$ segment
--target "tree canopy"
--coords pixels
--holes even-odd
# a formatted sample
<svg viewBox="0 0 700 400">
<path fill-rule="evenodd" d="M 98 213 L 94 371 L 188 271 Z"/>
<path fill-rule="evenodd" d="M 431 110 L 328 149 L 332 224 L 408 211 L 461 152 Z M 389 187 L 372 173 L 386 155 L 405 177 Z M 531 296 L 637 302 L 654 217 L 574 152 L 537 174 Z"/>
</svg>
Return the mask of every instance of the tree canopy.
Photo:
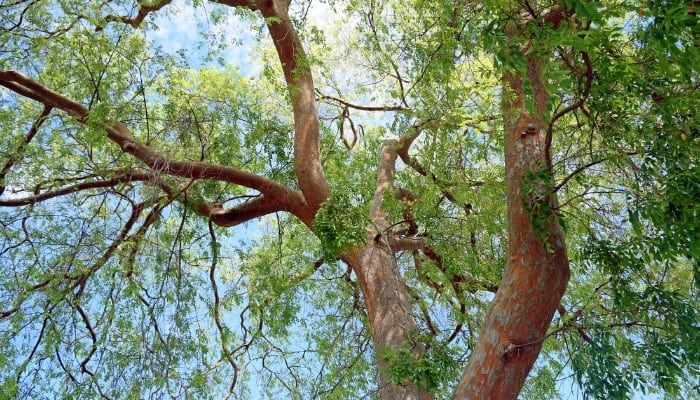
<svg viewBox="0 0 700 400">
<path fill-rule="evenodd" d="M 645 394 L 669 398 L 700 398 L 700 77 L 700 2 L 693 0 L 428 1 L 286 0 L 108 0 L 104 2 L 4 0 L 0 3 L 0 376 L 0 398 L 289 398 L 293 399 L 406 398 L 567 398 L 625 399 Z"/>
</svg>

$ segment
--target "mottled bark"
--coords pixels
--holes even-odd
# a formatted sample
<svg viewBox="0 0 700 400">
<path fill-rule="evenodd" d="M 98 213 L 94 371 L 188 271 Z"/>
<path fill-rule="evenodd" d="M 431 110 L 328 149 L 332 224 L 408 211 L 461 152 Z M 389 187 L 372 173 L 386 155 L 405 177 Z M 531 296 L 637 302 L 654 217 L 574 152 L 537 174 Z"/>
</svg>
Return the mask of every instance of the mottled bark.
<svg viewBox="0 0 700 400">
<path fill-rule="evenodd" d="M 476 346 L 454 395 L 453 399 L 516 399 L 540 351 L 553 315 L 565 291 L 570 274 L 563 233 L 554 211 L 557 207 L 556 194 L 551 191 L 551 180 L 536 178 L 548 174 L 547 132 L 544 127 L 543 118 L 548 97 L 542 81 L 542 65 L 532 56 L 528 61 L 527 74 L 506 73 L 503 78 L 503 107 L 505 127 L 505 148 L 509 242 L 507 265 L 498 290 L 487 314 Z M 533 89 L 534 115 L 527 111 L 525 105 L 525 80 Z"/>
</svg>

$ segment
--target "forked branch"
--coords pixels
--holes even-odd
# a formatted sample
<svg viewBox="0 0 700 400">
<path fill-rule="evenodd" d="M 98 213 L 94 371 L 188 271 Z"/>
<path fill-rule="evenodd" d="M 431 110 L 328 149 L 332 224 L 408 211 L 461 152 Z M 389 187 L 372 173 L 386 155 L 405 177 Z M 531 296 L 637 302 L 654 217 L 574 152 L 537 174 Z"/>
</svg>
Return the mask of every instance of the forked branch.
<svg viewBox="0 0 700 400">
<path fill-rule="evenodd" d="M 235 184 L 257 190 L 264 195 L 268 202 L 266 210 L 290 212 L 306 223 L 310 223 L 312 216 L 301 194 L 287 187 L 261 176 L 234 168 L 194 161 L 181 161 L 167 157 L 155 151 L 135 138 L 123 123 L 117 121 L 103 122 L 102 127 L 107 133 L 107 137 L 119 146 L 124 152 L 132 155 L 145 164 L 155 172 L 164 174 L 192 179 L 216 180 Z M 38 101 L 46 106 L 62 110 L 82 124 L 86 124 L 90 118 L 90 112 L 85 106 L 47 88 L 33 79 L 15 71 L 0 70 L 0 85 L 5 87 L 22 96 Z"/>
</svg>

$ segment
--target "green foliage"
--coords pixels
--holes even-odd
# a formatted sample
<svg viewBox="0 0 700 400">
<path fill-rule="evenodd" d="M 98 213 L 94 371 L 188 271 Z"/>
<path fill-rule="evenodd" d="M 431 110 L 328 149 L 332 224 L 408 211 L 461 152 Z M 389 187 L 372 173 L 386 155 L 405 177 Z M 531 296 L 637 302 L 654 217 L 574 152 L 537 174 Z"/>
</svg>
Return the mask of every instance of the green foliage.
<svg viewBox="0 0 700 400">
<path fill-rule="evenodd" d="M 313 71 L 321 129 L 320 160 L 333 192 L 314 220 L 313 231 L 282 212 L 230 229 L 211 227 L 193 212 L 200 202 L 222 202 L 225 208 L 259 195 L 255 190 L 213 179 L 195 181 L 156 173 L 157 179 L 100 185 L 124 172 L 149 169 L 108 140 L 102 128 L 113 120 L 123 121 L 137 139 L 173 159 L 211 163 L 241 169 L 295 189 L 293 112 L 276 53 L 266 36 L 265 21 L 258 13 L 198 0 L 169 5 L 149 15 L 137 30 L 117 19 L 140 2 L 8 1 L 0 5 L 0 69 L 16 69 L 92 110 L 85 126 L 54 109 L 31 141 L 22 146 L 42 107 L 3 88 L 0 94 L 0 216 L 0 348 L 0 398 L 219 398 L 229 390 L 235 362 L 239 374 L 233 397 L 360 399 L 374 396 L 378 377 L 362 293 L 354 272 L 335 259 L 344 251 L 368 242 L 368 205 L 375 190 L 377 160 L 383 139 L 407 134 L 417 117 L 425 123 L 409 154 L 424 170 L 422 174 L 398 161 L 395 186 L 415 194 L 415 200 L 397 199 L 387 190 L 384 210 L 396 234 L 416 223 L 417 234 L 440 258 L 431 260 L 423 251 L 397 253 L 397 262 L 412 297 L 412 311 L 422 331 L 398 349 L 379 349 L 393 383 L 410 381 L 447 399 L 478 336 L 479 329 L 506 262 L 507 236 L 505 200 L 501 76 L 506 71 L 526 72 L 526 55 L 541 57 L 549 98 L 545 121 L 580 99 L 584 103 L 553 123 L 552 172 L 530 171 L 520 189 L 534 230 L 547 245 L 548 223 L 556 217 L 565 227 L 572 279 L 562 304 L 568 312 L 557 315 L 522 398 L 556 398 L 571 371 L 588 398 L 629 398 L 652 393 L 671 398 L 697 398 L 700 267 L 700 172 L 697 11 L 692 1 L 562 1 L 575 16 L 556 26 L 542 23 L 544 4 L 522 13 L 518 2 L 489 0 L 457 6 L 452 1 L 355 1 L 291 2 L 291 14 L 308 55 L 301 63 Z M 88 183 L 94 185 L 31 204 L 9 206 L 12 200 Z M 556 211 L 546 199 L 553 186 L 560 201 Z M 340 125 L 345 139 L 356 139 L 351 150 L 342 144 Z M 534 112 L 534 101 L 527 97 L 524 108 Z M 592 82 L 583 52 L 591 59 Z M 175 26 L 178 36 L 161 36 Z M 535 23 L 520 25 L 529 14 Z"/>
<path fill-rule="evenodd" d="M 435 340 L 433 336 L 417 333 L 413 333 L 408 342 L 403 344 L 399 349 L 395 349 L 387 347 L 381 350 L 380 358 L 389 365 L 386 370 L 388 380 L 394 384 L 402 384 L 406 379 L 427 392 L 433 393 L 448 386 L 458 375 L 458 365 L 454 360 L 455 354 L 448 346 Z"/>
<path fill-rule="evenodd" d="M 0 398 L 5 399 L 11 399 L 16 398 L 19 392 L 19 387 L 15 381 L 11 379 L 6 379 L 0 387 Z"/>
<path fill-rule="evenodd" d="M 366 243 L 367 239 L 366 227 L 368 222 L 367 212 L 365 208 L 356 204 L 352 194 L 335 191 L 322 206 L 315 218 L 313 224 L 314 232 L 320 237 L 324 259 L 331 260 L 337 259 L 343 251 L 348 250 L 356 246 Z"/>
<path fill-rule="evenodd" d="M 557 217 L 556 211 L 550 206 L 551 198 L 550 190 L 554 185 L 554 180 L 552 174 L 546 168 L 540 167 L 537 171 L 527 170 L 523 176 L 523 183 L 521 191 L 524 210 L 528 214 L 534 233 L 544 245 L 548 252 L 552 252 L 551 243 L 548 241 L 552 219 Z"/>
</svg>

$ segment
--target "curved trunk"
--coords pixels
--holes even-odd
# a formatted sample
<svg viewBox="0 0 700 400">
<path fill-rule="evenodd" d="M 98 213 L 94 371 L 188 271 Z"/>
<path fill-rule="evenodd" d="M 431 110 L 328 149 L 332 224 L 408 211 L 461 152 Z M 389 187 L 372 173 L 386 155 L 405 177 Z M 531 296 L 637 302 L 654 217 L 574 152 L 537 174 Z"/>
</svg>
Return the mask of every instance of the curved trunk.
<svg viewBox="0 0 700 400">
<path fill-rule="evenodd" d="M 433 399 L 431 395 L 422 391 L 411 382 L 407 380 L 399 385 L 392 385 L 386 377 L 387 364 L 381 356 L 385 348 L 398 349 L 409 339 L 409 335 L 417 328 L 416 322 L 412 315 L 408 291 L 402 278 L 393 253 L 383 241 L 371 240 L 369 244 L 349 252 L 343 256 L 343 260 L 349 264 L 357 276 L 360 284 L 367 311 L 367 315 L 375 351 L 380 383 L 380 399 L 387 400 L 402 399 L 419 400 Z"/>
<path fill-rule="evenodd" d="M 256 6 L 266 19 L 266 23 L 278 55 L 289 91 L 294 119 L 294 168 L 300 189 L 310 210 L 315 212 L 329 196 L 330 190 L 321 164 L 320 153 L 320 128 L 316 104 L 314 85 L 309 61 L 291 19 L 288 14 L 288 1 L 280 0 L 260 0 Z"/>
<path fill-rule="evenodd" d="M 463 376 L 456 389 L 453 399 L 516 399 L 539 353 L 555 310 L 565 291 L 570 274 L 563 233 L 555 212 L 557 205 L 556 195 L 551 190 L 551 179 L 547 178 L 550 164 L 547 133 L 542 121 L 547 101 L 547 94 L 541 79 L 541 64 L 536 58 L 529 58 L 526 78 L 520 73 L 505 74 L 503 78 L 503 108 L 505 123 L 505 148 L 509 238 L 508 259 L 503 278 L 482 327 L 478 343 L 471 356 Z M 532 87 L 535 115 L 531 115 L 525 108 L 525 78 Z"/>
</svg>

